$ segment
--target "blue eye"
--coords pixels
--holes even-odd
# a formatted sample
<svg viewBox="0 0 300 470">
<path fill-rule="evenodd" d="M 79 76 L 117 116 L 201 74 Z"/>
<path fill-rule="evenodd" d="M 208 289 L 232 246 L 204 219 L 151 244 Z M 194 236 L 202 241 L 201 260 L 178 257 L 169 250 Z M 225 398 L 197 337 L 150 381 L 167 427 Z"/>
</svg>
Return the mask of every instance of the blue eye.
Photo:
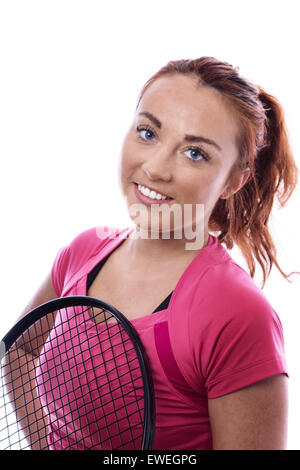
<svg viewBox="0 0 300 470">
<path fill-rule="evenodd" d="M 188 158 L 195 162 L 201 161 L 203 159 L 209 162 L 210 158 L 200 147 L 190 147 L 190 148 L 186 150 L 189 151 L 193 152 L 193 156 Z M 192 158 L 195 157 L 197 158 Z"/>
<path fill-rule="evenodd" d="M 199 147 L 197 146 L 193 146 L 188 148 L 185 152 L 193 152 L 193 155 L 190 157 L 188 157 L 189 160 L 196 163 L 201 161 L 203 160 L 208 161 L 210 160 L 210 156 Z M 150 127 L 146 125 L 142 125 L 144 126 L 137 126 L 136 129 L 138 136 L 139 139 L 150 142 L 155 138 L 155 134 L 154 130 Z M 145 132 L 144 136 L 142 136 L 141 132 Z"/>
<path fill-rule="evenodd" d="M 142 133 L 140 132 L 145 131 L 145 135 L 149 137 L 149 134 L 153 136 L 155 135 L 153 131 L 154 130 L 152 130 L 147 126 L 137 126 L 136 130 L 137 130 L 138 133 Z M 151 140 L 153 139 L 149 139 L 147 138 L 141 137 L 143 141 L 144 140 Z"/>
</svg>

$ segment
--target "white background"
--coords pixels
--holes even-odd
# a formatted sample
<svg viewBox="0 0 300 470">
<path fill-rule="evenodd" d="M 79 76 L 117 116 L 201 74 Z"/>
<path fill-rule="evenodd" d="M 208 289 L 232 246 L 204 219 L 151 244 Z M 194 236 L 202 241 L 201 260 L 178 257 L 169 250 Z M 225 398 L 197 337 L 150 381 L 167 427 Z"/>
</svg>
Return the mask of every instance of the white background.
<svg viewBox="0 0 300 470">
<path fill-rule="evenodd" d="M 132 225 L 118 185 L 117 168 L 122 140 L 133 118 L 138 93 L 147 79 L 170 60 L 212 56 L 238 66 L 240 74 L 257 83 L 276 96 L 283 105 L 292 146 L 298 166 L 300 166 L 298 53 L 299 29 L 296 1 L 220 1 L 208 2 L 194 1 L 154 0 L 150 2 L 126 1 L 7 0 L 0 2 L 0 83 L 1 227 L 0 238 L 2 308 L 0 316 L 0 338 L 4 335 L 19 315 L 50 269 L 57 251 L 83 230 L 98 225 L 110 225 L 123 228 Z M 288 283 L 274 267 L 264 291 L 280 318 L 284 329 L 286 354 L 289 367 L 290 400 L 288 449 L 300 449 L 300 363 L 300 313 L 299 304 L 300 276 L 293 276 L 293 283 Z M 300 270 L 299 229 L 300 190 L 299 186 L 285 208 L 280 210 L 275 207 L 271 227 L 277 246 L 279 263 L 285 272 Z M 242 266 L 247 267 L 237 250 L 229 252 Z M 259 267 L 255 281 L 260 285 Z"/>
</svg>

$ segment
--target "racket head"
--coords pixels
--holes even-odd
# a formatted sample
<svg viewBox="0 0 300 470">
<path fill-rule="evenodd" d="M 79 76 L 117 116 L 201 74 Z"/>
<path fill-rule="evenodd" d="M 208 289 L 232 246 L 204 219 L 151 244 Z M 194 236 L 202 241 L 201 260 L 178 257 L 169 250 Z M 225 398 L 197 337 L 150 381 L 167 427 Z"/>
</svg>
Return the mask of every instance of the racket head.
<svg viewBox="0 0 300 470">
<path fill-rule="evenodd" d="M 20 319 L 4 337 L 0 343 L 1 376 L 0 407 L 0 449 L 96 449 L 100 450 L 123 449 L 152 449 L 154 437 L 155 411 L 154 390 L 149 360 L 139 335 L 133 326 L 121 312 L 102 300 L 87 296 L 70 296 L 52 300 L 39 306 Z"/>
</svg>

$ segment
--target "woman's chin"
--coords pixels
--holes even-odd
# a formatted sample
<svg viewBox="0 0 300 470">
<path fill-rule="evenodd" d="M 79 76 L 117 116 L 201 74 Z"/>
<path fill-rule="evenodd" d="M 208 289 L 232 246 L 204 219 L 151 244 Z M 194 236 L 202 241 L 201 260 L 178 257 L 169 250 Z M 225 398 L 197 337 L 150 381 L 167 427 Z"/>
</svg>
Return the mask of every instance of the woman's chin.
<svg viewBox="0 0 300 470">
<path fill-rule="evenodd" d="M 132 219 L 136 226 L 136 231 L 135 229 L 136 234 L 139 234 L 140 238 L 150 239 L 168 239 L 172 238 L 181 239 L 182 237 L 182 228 L 181 226 L 176 229 L 169 225 L 164 225 L 161 223 L 147 223 L 146 220 L 143 224 L 141 221 L 136 221 Z"/>
</svg>

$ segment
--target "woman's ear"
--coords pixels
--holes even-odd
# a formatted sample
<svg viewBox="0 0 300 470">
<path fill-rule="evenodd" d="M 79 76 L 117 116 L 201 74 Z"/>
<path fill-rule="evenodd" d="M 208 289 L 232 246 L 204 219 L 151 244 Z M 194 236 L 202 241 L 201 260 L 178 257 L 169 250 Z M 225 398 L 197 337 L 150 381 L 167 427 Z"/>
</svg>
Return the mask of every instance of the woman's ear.
<svg viewBox="0 0 300 470">
<path fill-rule="evenodd" d="M 220 199 L 226 199 L 230 197 L 241 189 L 247 181 L 249 177 L 250 173 L 250 168 L 243 169 L 243 170 L 238 168 L 235 171 L 231 177 L 231 178 L 227 184 L 225 189 L 220 196 Z"/>
</svg>

